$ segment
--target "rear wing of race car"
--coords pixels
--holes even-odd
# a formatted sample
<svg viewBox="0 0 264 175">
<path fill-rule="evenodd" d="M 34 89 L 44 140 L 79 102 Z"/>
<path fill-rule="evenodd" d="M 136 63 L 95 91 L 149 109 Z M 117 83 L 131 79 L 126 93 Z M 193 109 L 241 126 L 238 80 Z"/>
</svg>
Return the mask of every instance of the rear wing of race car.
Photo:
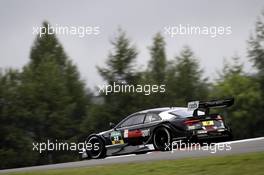
<svg viewBox="0 0 264 175">
<path fill-rule="evenodd" d="M 198 110 L 201 110 L 205 112 L 205 115 L 209 115 L 209 112 L 210 108 L 224 108 L 232 106 L 234 103 L 234 98 L 228 98 L 230 99 L 218 100 L 214 100 L 205 102 L 193 101 L 188 103 L 188 109 L 189 111 L 193 111 L 193 115 L 194 117 L 198 116 Z"/>
</svg>

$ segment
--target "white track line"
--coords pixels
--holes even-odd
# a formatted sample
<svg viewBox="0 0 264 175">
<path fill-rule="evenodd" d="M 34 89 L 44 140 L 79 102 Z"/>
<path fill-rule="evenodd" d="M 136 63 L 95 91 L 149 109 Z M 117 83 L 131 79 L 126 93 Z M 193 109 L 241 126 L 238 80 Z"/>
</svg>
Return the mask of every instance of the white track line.
<svg viewBox="0 0 264 175">
<path fill-rule="evenodd" d="M 264 140 L 264 137 L 257 137 L 259 138 L 254 138 L 239 140 L 224 142 L 218 143 L 216 144 L 228 143 L 232 144 L 233 143 L 237 143 L 248 142 L 260 140 Z M 136 154 L 126 154 L 128 155 L 113 156 L 106 157 L 105 159 L 111 159 L 118 158 L 127 157 L 136 156 Z M 145 154 L 151 154 L 156 152 L 160 152 L 158 151 L 154 151 L 152 152 L 148 152 Z"/>
<path fill-rule="evenodd" d="M 224 142 L 220 142 L 223 143 L 232 143 L 230 144 L 234 143 L 237 143 L 248 142 L 260 140 L 264 140 L 264 137 L 257 137 L 259 138 L 254 138 L 239 140 Z"/>
<path fill-rule="evenodd" d="M 114 156 L 107 157 L 104 159 L 109 159 L 118 158 L 125 157 L 136 156 L 136 154 L 130 154 L 126 155 Z"/>
</svg>

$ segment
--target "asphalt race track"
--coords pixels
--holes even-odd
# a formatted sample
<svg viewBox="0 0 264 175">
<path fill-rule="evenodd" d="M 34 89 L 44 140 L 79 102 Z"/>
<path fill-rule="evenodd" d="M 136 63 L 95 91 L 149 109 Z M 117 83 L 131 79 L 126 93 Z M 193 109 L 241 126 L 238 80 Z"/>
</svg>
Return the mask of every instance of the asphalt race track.
<svg viewBox="0 0 264 175">
<path fill-rule="evenodd" d="M 264 137 L 257 138 L 243 140 L 239 140 L 230 142 L 223 142 L 228 144 L 231 146 L 231 150 L 216 151 L 214 154 L 212 150 L 177 150 L 165 152 L 159 152 L 155 151 L 144 154 L 137 155 L 133 154 L 119 156 L 115 156 L 104 158 L 106 159 L 88 160 L 56 164 L 40 166 L 29 167 L 12 169 L 0 170 L 0 173 L 19 172 L 25 171 L 40 170 L 57 169 L 66 168 L 87 167 L 99 165 L 114 164 L 126 163 L 137 162 L 147 162 L 157 160 L 166 160 L 179 159 L 189 157 L 215 156 L 220 155 L 228 155 L 244 153 L 251 152 L 255 152 L 264 151 Z"/>
</svg>

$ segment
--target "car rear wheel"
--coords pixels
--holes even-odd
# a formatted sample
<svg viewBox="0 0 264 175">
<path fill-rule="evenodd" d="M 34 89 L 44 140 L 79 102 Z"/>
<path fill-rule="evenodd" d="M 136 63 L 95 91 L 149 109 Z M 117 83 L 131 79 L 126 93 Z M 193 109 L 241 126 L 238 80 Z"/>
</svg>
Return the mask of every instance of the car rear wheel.
<svg viewBox="0 0 264 175">
<path fill-rule="evenodd" d="M 106 157 L 106 150 L 104 142 L 99 136 L 95 135 L 92 136 L 91 136 L 87 139 L 87 143 L 91 145 L 91 149 L 87 150 L 86 151 L 89 158 L 95 159 L 102 158 Z"/>
<path fill-rule="evenodd" d="M 171 135 L 168 129 L 164 127 L 159 127 L 161 128 L 156 129 L 153 136 L 153 143 L 155 150 L 164 151 L 169 151 L 171 148 L 170 143 L 171 145 Z"/>
</svg>

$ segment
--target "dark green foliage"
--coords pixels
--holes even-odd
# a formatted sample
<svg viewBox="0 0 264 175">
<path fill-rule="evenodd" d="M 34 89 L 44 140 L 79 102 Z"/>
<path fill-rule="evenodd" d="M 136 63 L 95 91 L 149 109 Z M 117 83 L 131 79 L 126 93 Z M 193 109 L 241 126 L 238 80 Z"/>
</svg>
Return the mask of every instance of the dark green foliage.
<svg viewBox="0 0 264 175">
<path fill-rule="evenodd" d="M 243 66 L 239 62 L 238 57 L 233 57 L 234 63 L 226 63 L 220 76 L 220 77 L 214 85 L 211 95 L 211 98 L 224 98 L 233 96 L 235 99 L 235 105 L 229 109 L 223 114 L 226 120 L 231 127 L 235 138 L 244 138 L 255 137 L 260 136 L 264 134 L 263 129 L 261 122 L 263 125 L 263 118 L 257 109 L 260 109 L 262 100 L 261 97 L 260 85 L 253 76 L 247 76 L 243 71 Z"/>
<path fill-rule="evenodd" d="M 0 139 L 0 168 L 9 168 L 13 167 L 26 166 L 34 164 L 37 160 L 38 154 L 32 151 L 32 133 L 26 130 L 27 126 L 27 118 L 23 116 L 24 111 L 21 107 L 21 95 L 19 94 L 18 87 L 20 83 L 20 75 L 17 71 L 9 70 L 0 75 Z"/>
<path fill-rule="evenodd" d="M 61 45 L 55 36 L 46 34 L 41 37 L 37 37 L 31 52 L 29 64 L 26 65 L 21 73 L 16 73 L 18 78 L 14 80 L 9 80 L 13 85 L 6 84 L 9 88 L 3 88 L 3 95 L 8 92 L 12 95 L 11 100 L 15 100 L 6 108 L 11 112 L 9 114 L 1 115 L 1 118 L 6 117 L 6 121 L 11 123 L 12 127 L 2 122 L 3 126 L 9 129 L 4 136 L 13 138 L 16 141 L 11 144 L 15 147 L 17 141 L 17 149 L 9 147 L 7 142 L 3 144 L 7 150 L 1 149 L 3 155 L 7 154 L 19 155 L 28 152 L 28 156 L 18 157 L 16 164 L 12 163 L 4 164 L 4 160 L 1 167 L 20 166 L 61 162 L 72 160 L 76 160 L 79 155 L 74 152 L 63 152 L 57 151 L 49 152 L 45 152 L 41 154 L 32 151 L 32 142 L 47 142 L 47 138 L 51 141 L 66 141 L 76 142 L 83 134 L 80 128 L 82 122 L 87 116 L 87 107 L 89 100 L 84 88 L 84 84 L 81 80 L 76 66 L 68 59 Z M 3 80 L 15 75 L 8 73 L 2 78 Z M 29 156 L 34 153 L 34 160 Z M 47 28 L 47 22 L 42 25 Z M 25 161 L 19 161 L 19 158 L 23 159 Z M 14 155 L 9 157 L 14 159 Z M 17 109 L 12 110 L 13 107 Z M 23 150 L 30 149 L 27 151 Z"/>
</svg>

